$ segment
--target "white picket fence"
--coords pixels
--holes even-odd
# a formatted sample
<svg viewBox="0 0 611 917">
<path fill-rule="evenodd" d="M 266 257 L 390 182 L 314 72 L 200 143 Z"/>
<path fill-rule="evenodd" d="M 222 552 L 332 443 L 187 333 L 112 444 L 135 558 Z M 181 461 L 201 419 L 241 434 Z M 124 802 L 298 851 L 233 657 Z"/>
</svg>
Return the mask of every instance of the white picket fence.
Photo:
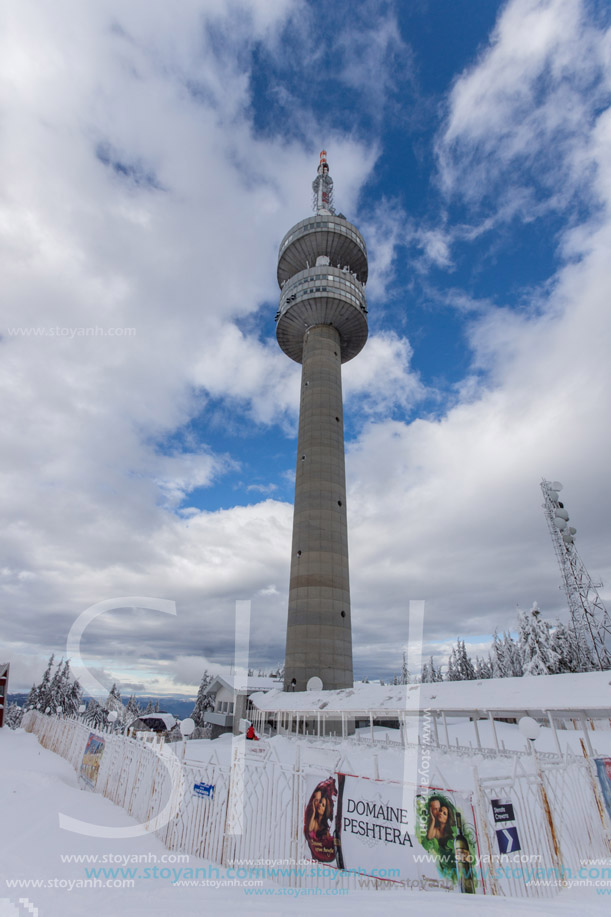
<svg viewBox="0 0 611 917">
<path fill-rule="evenodd" d="M 95 790 L 121 807 L 141 823 L 147 823 L 168 849 L 198 856 L 224 866 L 239 864 L 296 863 L 303 854 L 302 821 L 307 798 L 306 779 L 319 774 L 322 780 L 334 771 L 378 779 L 376 755 L 365 766 L 357 744 L 348 753 L 345 746 L 307 743 L 301 756 L 301 743 L 295 743 L 296 758 L 288 763 L 279 759 L 272 743 L 211 743 L 208 761 L 182 760 L 183 747 L 154 745 L 122 735 L 102 732 L 105 744 Z M 498 758 L 508 770 L 499 776 L 481 778 L 474 768 L 472 800 L 481 855 L 492 864 L 510 866 L 511 858 L 499 856 L 491 799 L 512 799 L 516 811 L 522 855 L 534 857 L 533 863 L 551 872 L 566 866 L 576 872 L 586 859 L 610 857 L 610 824 L 588 759 L 571 757 L 554 761 Z M 36 735 L 43 746 L 61 755 L 79 771 L 90 728 L 79 721 L 46 716 L 33 711 L 24 716 L 23 727 Z M 560 885 L 538 884 L 518 874 L 498 879 L 493 870 L 482 879 L 486 893 L 514 896 L 548 897 L 560 891 Z M 294 874 L 276 878 L 281 885 L 355 888 L 359 883 L 354 875 L 311 878 Z M 448 786 L 435 763 L 435 745 L 426 749 L 434 757 L 429 779 L 430 786 Z M 196 783 L 215 787 L 212 799 L 193 792 Z M 155 823 L 169 806 L 170 812 L 159 827 Z M 445 756 L 439 760 L 445 769 L 448 760 Z"/>
</svg>

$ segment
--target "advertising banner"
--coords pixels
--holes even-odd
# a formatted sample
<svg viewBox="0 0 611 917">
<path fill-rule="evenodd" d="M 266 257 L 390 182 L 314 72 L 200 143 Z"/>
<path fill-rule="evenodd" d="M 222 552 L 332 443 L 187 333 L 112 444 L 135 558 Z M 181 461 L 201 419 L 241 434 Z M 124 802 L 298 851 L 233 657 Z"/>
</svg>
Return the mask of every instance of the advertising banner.
<svg viewBox="0 0 611 917">
<path fill-rule="evenodd" d="M 603 758 L 596 758 L 595 761 L 598 776 L 605 804 L 609 816 L 611 819 L 611 758 L 607 757 Z"/>
<path fill-rule="evenodd" d="M 341 853 L 339 849 L 339 831 L 340 821 L 338 815 L 338 779 L 339 775 L 335 774 L 325 779 L 310 777 L 306 780 L 306 803 L 304 813 L 303 833 L 308 847 L 309 854 L 316 862 L 342 869 Z"/>
<path fill-rule="evenodd" d="M 315 862 L 328 864 L 332 868 L 354 871 L 361 875 L 405 884 L 439 888 L 473 894 L 484 892 L 475 867 L 479 856 L 473 810 L 469 799 L 451 790 L 405 788 L 402 784 L 336 773 L 323 780 L 311 778 L 307 781 L 303 831 L 309 854 Z"/>
<path fill-rule="evenodd" d="M 97 782 L 99 769 L 105 745 L 105 740 L 93 733 L 90 733 L 85 748 L 80 769 L 80 776 L 85 786 L 91 789 L 95 789 Z"/>
</svg>

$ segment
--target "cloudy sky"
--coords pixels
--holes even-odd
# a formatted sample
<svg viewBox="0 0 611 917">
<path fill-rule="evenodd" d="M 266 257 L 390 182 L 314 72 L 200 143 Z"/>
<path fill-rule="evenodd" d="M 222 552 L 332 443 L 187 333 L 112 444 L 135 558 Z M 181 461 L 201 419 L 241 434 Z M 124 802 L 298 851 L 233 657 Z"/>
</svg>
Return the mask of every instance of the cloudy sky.
<svg viewBox="0 0 611 917">
<path fill-rule="evenodd" d="M 106 684 L 118 679 L 124 692 L 189 693 L 203 672 L 233 659 L 235 600 L 251 600 L 251 665 L 275 666 L 284 656 L 299 373 L 275 342 L 277 247 L 286 230 L 311 212 L 311 185 L 321 148 L 327 149 L 338 208 L 363 231 L 370 253 L 369 343 L 344 370 L 355 675 L 386 676 L 400 670 L 409 599 L 425 599 L 425 651 L 441 655 L 459 635 L 475 649 L 537 599 L 545 617 L 566 619 L 567 608 L 541 505 L 540 478 L 561 480 L 581 555 L 593 576 L 611 584 L 610 482 L 611 12 L 604 0 L 419 0 L 273 0 L 147 0 L 45 3 L 21 0 L 4 6 L 1 55 L 0 225 L 2 266 L 0 364 L 2 403 L 0 570 L 2 609 L 1 657 L 12 661 L 12 690 L 28 689 L 51 651 L 65 655 L 67 634 L 81 611 L 99 601 L 137 594 L 175 600 L 177 616 L 130 608 L 108 613 L 90 625 L 82 642 L 83 656 Z"/>
</svg>

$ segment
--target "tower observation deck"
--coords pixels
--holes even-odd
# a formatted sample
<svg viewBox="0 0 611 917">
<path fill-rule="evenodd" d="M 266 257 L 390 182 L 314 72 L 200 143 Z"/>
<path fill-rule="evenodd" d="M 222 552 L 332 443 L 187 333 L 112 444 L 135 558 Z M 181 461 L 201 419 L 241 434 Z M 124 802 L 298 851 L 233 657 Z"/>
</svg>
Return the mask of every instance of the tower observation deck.
<svg viewBox="0 0 611 917">
<path fill-rule="evenodd" d="M 278 343 L 287 356 L 302 364 L 299 428 L 284 683 L 285 690 L 304 691 L 310 678 L 317 675 L 325 689 L 353 687 L 353 672 L 346 505 L 341 364 L 355 357 L 367 342 L 368 330 L 365 289 L 368 267 L 366 245 L 358 229 L 333 209 L 333 186 L 324 150 L 313 185 L 315 215 L 296 224 L 286 235 L 280 244 L 277 275 L 282 294 L 276 318 Z"/>
</svg>

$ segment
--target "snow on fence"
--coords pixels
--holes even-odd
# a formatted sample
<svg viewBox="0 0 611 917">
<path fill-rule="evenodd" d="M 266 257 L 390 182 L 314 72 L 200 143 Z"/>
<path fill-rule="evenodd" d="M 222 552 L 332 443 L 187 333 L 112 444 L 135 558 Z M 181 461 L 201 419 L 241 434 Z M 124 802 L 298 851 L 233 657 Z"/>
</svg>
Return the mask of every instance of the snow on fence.
<svg viewBox="0 0 611 917">
<path fill-rule="evenodd" d="M 296 760 L 282 760 L 273 745 L 237 742 L 220 746 L 220 754 L 211 744 L 209 761 L 181 760 L 181 750 L 95 729 L 105 744 L 94 789 L 154 830 L 154 821 L 170 804 L 174 811 L 154 832 L 168 849 L 195 855 L 225 866 L 245 864 L 298 863 L 303 856 L 303 815 L 312 783 L 334 772 L 378 779 L 377 757 L 365 765 L 357 747 L 347 750 L 346 745 L 305 748 L 302 761 L 300 743 L 295 743 Z M 568 868 L 576 875 L 584 860 L 610 857 L 609 823 L 589 760 L 570 756 L 554 761 L 499 757 L 499 774 L 481 778 L 473 767 L 473 785 L 467 793 L 473 805 L 486 893 L 544 898 L 558 893 L 562 882 L 537 882 L 527 869 L 499 877 L 497 867 L 516 866 L 516 860 L 500 852 L 499 829 L 492 802 L 510 801 L 515 810 L 520 856 L 517 864 L 546 869 L 548 876 Z M 23 728 L 36 734 L 42 745 L 66 758 L 79 771 L 91 729 L 78 720 L 46 716 L 34 711 L 24 715 Z M 291 872 L 275 878 L 278 883 L 298 887 L 359 887 L 356 875 L 310 877 Z M 441 787 L 448 785 L 433 761 L 428 785 Z M 370 879 L 371 886 L 387 884 L 382 880 Z M 434 755 L 434 745 L 427 748 Z"/>
</svg>

